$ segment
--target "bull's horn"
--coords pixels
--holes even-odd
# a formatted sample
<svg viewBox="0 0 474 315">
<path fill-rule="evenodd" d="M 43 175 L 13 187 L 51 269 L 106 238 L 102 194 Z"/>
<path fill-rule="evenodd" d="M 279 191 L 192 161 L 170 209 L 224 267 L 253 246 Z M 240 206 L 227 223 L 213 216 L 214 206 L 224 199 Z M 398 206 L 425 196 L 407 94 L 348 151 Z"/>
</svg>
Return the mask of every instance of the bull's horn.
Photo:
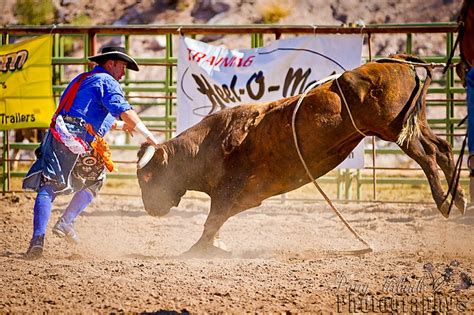
<svg viewBox="0 0 474 315">
<path fill-rule="evenodd" d="M 153 146 L 151 145 L 146 148 L 144 153 L 143 155 L 137 163 L 137 168 L 140 169 L 146 166 L 150 161 L 153 157 L 156 151 L 156 148 Z"/>
</svg>

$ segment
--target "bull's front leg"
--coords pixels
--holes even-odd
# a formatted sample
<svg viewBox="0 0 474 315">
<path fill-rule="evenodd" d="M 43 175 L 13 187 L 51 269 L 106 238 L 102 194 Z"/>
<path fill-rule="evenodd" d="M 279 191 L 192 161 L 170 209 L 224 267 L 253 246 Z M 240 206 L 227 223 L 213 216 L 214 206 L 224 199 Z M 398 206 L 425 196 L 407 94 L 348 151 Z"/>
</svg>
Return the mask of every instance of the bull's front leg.
<svg viewBox="0 0 474 315">
<path fill-rule="evenodd" d="M 183 254 L 186 257 L 205 257 L 212 256 L 229 257 L 231 254 L 227 249 L 224 243 L 219 237 L 219 230 L 228 218 L 227 211 L 224 211 L 224 213 L 217 213 L 217 211 L 222 211 L 221 209 L 217 210 L 211 204 L 211 209 L 207 219 L 204 225 L 204 229 L 202 234 L 200 238 L 188 251 Z"/>
</svg>

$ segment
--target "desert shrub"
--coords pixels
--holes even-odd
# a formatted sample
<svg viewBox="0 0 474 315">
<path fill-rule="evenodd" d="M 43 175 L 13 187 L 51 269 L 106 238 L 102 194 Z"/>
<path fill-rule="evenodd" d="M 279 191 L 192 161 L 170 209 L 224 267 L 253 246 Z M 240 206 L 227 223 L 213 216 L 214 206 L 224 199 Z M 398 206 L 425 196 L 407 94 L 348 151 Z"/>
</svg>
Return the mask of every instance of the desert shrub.
<svg viewBox="0 0 474 315">
<path fill-rule="evenodd" d="M 75 16 L 69 24 L 79 26 L 90 26 L 92 21 L 90 17 L 86 14 L 80 14 L 76 16 Z"/>
<path fill-rule="evenodd" d="M 68 24 L 76 26 L 90 26 L 92 22 L 91 17 L 85 14 L 79 14 L 72 19 L 70 23 L 68 23 Z M 64 36 L 62 39 L 64 53 L 66 56 L 71 54 L 74 50 L 74 46 L 75 40 L 78 37 L 70 36 Z"/>
<path fill-rule="evenodd" d="M 190 1 L 186 0 L 176 0 L 176 10 L 180 12 L 185 10 L 193 4 Z"/>
<path fill-rule="evenodd" d="M 289 1 L 268 0 L 263 2 L 260 6 L 260 10 L 262 18 L 262 22 L 266 24 L 273 24 L 279 22 L 283 18 L 290 14 L 291 6 Z"/>
<path fill-rule="evenodd" d="M 16 16 L 18 20 L 19 24 L 26 25 L 40 25 L 49 24 L 53 23 L 55 15 L 55 9 L 53 5 L 51 0 L 17 0 L 14 10 Z"/>
</svg>

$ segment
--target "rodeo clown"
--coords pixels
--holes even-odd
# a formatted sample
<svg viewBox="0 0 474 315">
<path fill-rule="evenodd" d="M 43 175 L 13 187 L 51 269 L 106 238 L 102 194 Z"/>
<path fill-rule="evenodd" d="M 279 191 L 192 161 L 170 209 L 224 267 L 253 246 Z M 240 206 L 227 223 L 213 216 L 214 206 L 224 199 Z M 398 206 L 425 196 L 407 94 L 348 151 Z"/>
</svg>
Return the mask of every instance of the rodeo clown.
<svg viewBox="0 0 474 315">
<path fill-rule="evenodd" d="M 74 220 L 91 202 L 102 186 L 105 179 L 106 168 L 112 172 L 115 168 L 111 159 L 110 150 L 103 138 L 111 128 L 137 132 L 145 137 L 147 142 L 153 145 L 158 145 L 157 140 L 147 128 L 126 100 L 119 81 L 125 73 L 125 68 L 139 72 L 137 62 L 125 52 L 123 47 L 104 47 L 99 54 L 88 58 L 97 64 L 91 71 L 80 74 L 68 85 L 61 98 L 60 103 L 52 119 L 49 130 L 40 148 L 37 149 L 37 159 L 23 180 L 23 189 L 35 190 L 37 194 L 34 207 L 33 235 L 25 256 L 29 259 L 36 259 L 42 256 L 46 228 L 51 214 L 52 204 L 57 195 L 75 193 L 63 214 L 53 227 L 53 234 L 77 244 L 79 240 L 73 227 Z"/>
</svg>

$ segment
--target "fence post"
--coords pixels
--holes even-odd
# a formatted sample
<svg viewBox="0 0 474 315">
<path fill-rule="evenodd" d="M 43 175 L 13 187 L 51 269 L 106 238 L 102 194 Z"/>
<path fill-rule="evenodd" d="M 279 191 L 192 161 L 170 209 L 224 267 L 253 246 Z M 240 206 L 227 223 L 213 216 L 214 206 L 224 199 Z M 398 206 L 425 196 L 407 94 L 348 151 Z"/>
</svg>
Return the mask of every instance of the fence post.
<svg viewBox="0 0 474 315">
<path fill-rule="evenodd" d="M 446 107 L 446 133 L 447 141 L 454 147 L 454 125 L 451 118 L 454 118 L 454 95 L 451 90 L 451 87 L 454 87 L 455 80 L 454 75 L 452 68 L 450 68 L 446 73 L 446 80 L 445 84 L 446 90 L 446 100 L 447 98 Z M 453 47 L 453 33 L 447 33 L 446 40 L 446 56 L 449 56 Z"/>
<path fill-rule="evenodd" d="M 254 33 L 252 34 L 251 35 L 251 45 L 250 43 L 251 48 L 255 48 L 257 47 L 257 43 L 256 34 Z"/>
<path fill-rule="evenodd" d="M 173 55 L 173 42 L 172 33 L 168 33 L 166 36 L 166 68 L 165 87 L 166 91 L 165 93 L 166 97 L 165 104 L 166 128 L 167 129 L 166 134 L 166 139 L 171 139 L 172 135 L 173 125 L 171 118 L 173 114 L 173 93 L 171 89 L 173 85 L 173 71 L 171 59 Z"/>
<path fill-rule="evenodd" d="M 356 185 L 357 197 L 357 201 L 360 201 L 361 199 L 362 190 L 362 186 L 360 182 L 361 177 L 361 173 L 360 169 L 357 169 L 356 174 L 355 181 L 356 179 Z"/>
<path fill-rule="evenodd" d="M 336 197 L 339 201 L 341 199 L 341 195 L 343 190 L 342 170 L 341 169 L 337 169 L 336 180 Z"/>
<path fill-rule="evenodd" d="M 89 31 L 88 34 L 88 50 L 89 56 L 94 56 L 96 53 L 96 46 L 97 42 L 96 37 L 96 33 L 92 31 Z M 92 70 L 93 66 L 92 63 L 89 63 L 89 67 L 88 65 L 89 70 Z M 86 55 L 86 59 L 87 61 L 87 57 Z"/>
<path fill-rule="evenodd" d="M 413 35 L 412 33 L 408 33 L 406 39 L 406 53 L 408 54 L 412 54 L 412 43 Z"/>
<path fill-rule="evenodd" d="M 2 195 L 5 195 L 6 190 L 10 189 L 9 188 L 9 182 L 8 178 L 7 169 L 9 168 L 9 164 L 7 160 L 9 159 L 9 153 L 8 146 L 9 148 L 8 137 L 8 131 L 4 130 L 6 131 L 2 131 L 3 134 L 2 147 Z"/>
<path fill-rule="evenodd" d="M 377 179 L 376 174 L 376 147 L 375 136 L 372 136 L 372 164 L 373 170 L 372 174 L 373 178 L 373 200 L 376 201 L 377 199 L 376 183 Z"/>
<path fill-rule="evenodd" d="M 4 130 L 3 133 L 3 143 L 2 150 L 3 148 L 2 157 L 2 195 L 5 195 L 5 192 L 10 189 L 9 188 L 10 185 L 9 180 L 9 155 L 9 147 L 8 130 Z M 8 34 L 4 32 L 2 33 L 1 42 L 1 46 L 5 45 L 7 44 L 7 40 Z"/>
<path fill-rule="evenodd" d="M 345 169 L 344 172 L 344 185 L 345 201 L 346 203 L 350 200 L 352 199 L 352 179 L 353 175 L 351 169 Z"/>
</svg>

